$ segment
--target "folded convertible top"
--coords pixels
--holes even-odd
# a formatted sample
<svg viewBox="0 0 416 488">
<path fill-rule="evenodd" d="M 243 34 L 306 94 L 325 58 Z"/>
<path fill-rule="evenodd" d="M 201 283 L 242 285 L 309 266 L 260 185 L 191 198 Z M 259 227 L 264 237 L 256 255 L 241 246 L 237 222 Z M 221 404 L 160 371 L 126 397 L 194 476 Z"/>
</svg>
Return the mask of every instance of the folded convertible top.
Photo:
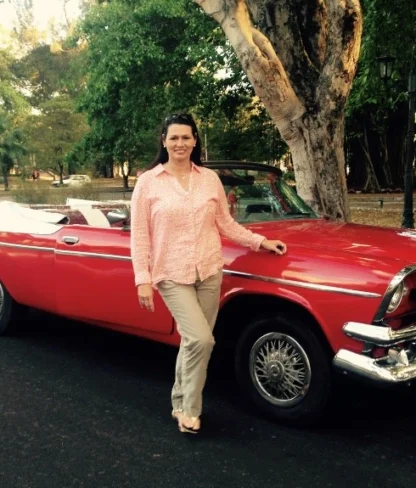
<svg viewBox="0 0 416 488">
<path fill-rule="evenodd" d="M 40 210 L 35 210 L 11 201 L 0 202 L 0 232 L 10 232 L 36 234 L 45 235 L 54 233 L 61 228 L 67 217 L 65 214 Z"/>
</svg>

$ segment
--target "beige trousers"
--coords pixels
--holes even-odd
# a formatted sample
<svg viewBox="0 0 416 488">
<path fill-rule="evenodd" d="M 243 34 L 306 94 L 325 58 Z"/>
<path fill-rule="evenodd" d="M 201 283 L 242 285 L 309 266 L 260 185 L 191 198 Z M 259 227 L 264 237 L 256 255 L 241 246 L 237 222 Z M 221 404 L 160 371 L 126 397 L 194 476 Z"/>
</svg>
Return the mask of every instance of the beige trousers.
<svg viewBox="0 0 416 488">
<path fill-rule="evenodd" d="M 158 290 L 176 322 L 178 331 L 181 337 L 181 341 L 176 363 L 175 381 L 172 391 L 172 406 L 174 410 L 182 411 L 187 415 L 193 417 L 199 417 L 202 411 L 202 392 L 205 384 L 208 364 L 215 341 L 212 333 L 218 313 L 221 283 L 223 274 L 222 270 L 201 282 L 198 276 L 194 284 L 188 285 L 179 284 L 168 280 L 160 282 L 157 286 Z"/>
</svg>

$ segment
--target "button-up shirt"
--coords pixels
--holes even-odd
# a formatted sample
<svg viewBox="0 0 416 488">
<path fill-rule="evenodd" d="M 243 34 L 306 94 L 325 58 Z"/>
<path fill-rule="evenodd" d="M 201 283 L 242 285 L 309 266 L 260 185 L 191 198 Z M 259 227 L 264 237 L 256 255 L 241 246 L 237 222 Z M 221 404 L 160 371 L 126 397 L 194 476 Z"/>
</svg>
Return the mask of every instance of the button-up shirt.
<svg viewBox="0 0 416 488">
<path fill-rule="evenodd" d="M 184 189 L 174 175 L 165 170 L 163 164 L 159 164 L 139 177 L 133 192 L 131 203 L 131 253 L 136 285 L 151 283 L 155 285 L 162 280 L 170 280 L 182 284 L 190 284 L 195 282 L 197 273 L 202 281 L 216 273 L 223 265 L 222 249 L 220 234 L 243 246 L 249 247 L 253 250 L 257 251 L 265 237 L 254 233 L 237 223 L 230 215 L 224 188 L 217 174 L 210 169 L 192 164 L 188 190 Z"/>
</svg>

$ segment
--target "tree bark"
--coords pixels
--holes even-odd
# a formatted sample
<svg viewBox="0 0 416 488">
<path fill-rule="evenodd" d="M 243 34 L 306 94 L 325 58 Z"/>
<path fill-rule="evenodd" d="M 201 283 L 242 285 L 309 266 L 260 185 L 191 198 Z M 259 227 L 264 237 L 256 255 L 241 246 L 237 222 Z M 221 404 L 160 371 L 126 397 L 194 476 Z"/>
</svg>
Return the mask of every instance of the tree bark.
<svg viewBox="0 0 416 488">
<path fill-rule="evenodd" d="M 5 191 L 9 191 L 8 171 L 8 170 L 5 164 L 1 164 L 2 170 L 3 179 L 4 185 L 4 189 Z"/>
<path fill-rule="evenodd" d="M 367 175 L 366 181 L 363 188 L 364 191 L 379 191 L 380 187 L 375 171 L 373 163 L 370 152 L 369 144 L 368 139 L 368 132 L 367 127 L 364 123 L 363 130 L 364 142 L 360 137 L 360 143 L 362 147 L 365 158 L 365 164 Z"/>
<path fill-rule="evenodd" d="M 290 0 L 194 0 L 205 12 L 219 23 L 229 40 L 256 93 L 262 101 L 292 153 L 298 192 L 303 199 L 315 209 L 339 219 L 349 220 L 344 151 L 344 110 L 357 65 L 362 28 L 362 18 L 359 0 Z"/>
<path fill-rule="evenodd" d="M 129 160 L 127 162 L 121 165 L 122 171 L 123 185 L 123 189 L 126 190 L 129 188 L 128 182 L 128 178 L 131 172 L 131 168 L 132 166 Z M 127 170 L 125 172 L 125 165 L 127 166 Z"/>
<path fill-rule="evenodd" d="M 388 115 L 389 114 L 385 113 L 381 125 L 377 122 L 372 114 L 370 114 L 370 119 L 375 132 L 377 133 L 379 140 L 379 150 L 380 154 L 379 161 L 380 171 L 381 169 L 382 184 L 384 188 L 392 188 L 393 186 L 392 177 L 390 169 L 389 144 L 388 140 L 389 138 Z"/>
<path fill-rule="evenodd" d="M 60 181 L 60 185 L 63 185 L 63 178 L 64 168 L 64 164 L 59 162 L 57 163 L 59 170 L 59 175 Z"/>
</svg>

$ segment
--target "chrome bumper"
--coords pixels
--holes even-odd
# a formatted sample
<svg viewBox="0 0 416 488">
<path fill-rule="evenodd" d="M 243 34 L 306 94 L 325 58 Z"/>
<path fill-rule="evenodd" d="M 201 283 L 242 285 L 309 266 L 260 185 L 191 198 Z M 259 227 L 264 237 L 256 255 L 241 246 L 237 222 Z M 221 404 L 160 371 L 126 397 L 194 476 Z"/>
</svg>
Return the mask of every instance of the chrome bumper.
<svg viewBox="0 0 416 488">
<path fill-rule="evenodd" d="M 383 347 L 388 349 L 387 356 L 376 359 L 364 354 L 357 353 L 344 349 L 339 350 L 333 361 L 333 366 L 346 374 L 350 373 L 380 383 L 397 383 L 408 382 L 416 378 L 416 324 L 400 330 L 396 331 L 386 327 L 350 322 L 344 325 L 343 330 L 345 334 L 356 339 L 364 342 L 367 349 L 374 347 Z M 405 346 L 401 348 L 393 347 L 400 343 Z"/>
</svg>

